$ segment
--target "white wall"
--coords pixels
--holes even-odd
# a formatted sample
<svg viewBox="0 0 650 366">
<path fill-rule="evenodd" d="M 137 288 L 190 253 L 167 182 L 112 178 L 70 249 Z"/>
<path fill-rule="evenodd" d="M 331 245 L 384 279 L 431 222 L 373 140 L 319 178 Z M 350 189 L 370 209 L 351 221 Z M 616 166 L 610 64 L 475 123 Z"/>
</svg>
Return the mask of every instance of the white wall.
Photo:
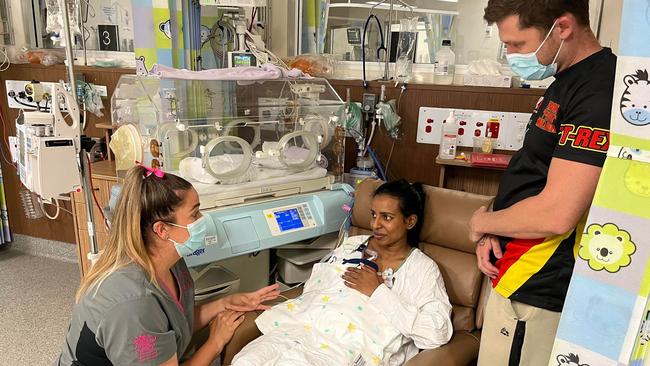
<svg viewBox="0 0 650 366">
<path fill-rule="evenodd" d="M 11 14 L 14 40 L 14 44 L 18 46 L 29 44 L 29 35 L 28 31 L 25 27 L 23 16 L 24 13 L 23 8 L 31 7 L 29 1 L 19 0 L 10 0 L 9 4 L 11 8 Z M 26 8 L 25 11 L 29 11 Z"/>
<path fill-rule="evenodd" d="M 605 0 L 603 7 L 603 14 L 601 22 L 599 39 L 601 44 L 607 47 L 611 47 L 615 54 L 618 52 L 618 44 L 620 35 L 623 0 Z"/>
<path fill-rule="evenodd" d="M 456 44 L 451 46 L 456 54 L 456 64 L 466 64 L 473 59 L 496 59 L 501 42 L 500 42 L 496 25 L 490 26 L 491 32 L 486 32 L 488 25 L 483 19 L 484 9 L 487 6 L 488 0 L 458 0 L 458 7 L 459 15 L 455 18 L 454 33 Z"/>
</svg>

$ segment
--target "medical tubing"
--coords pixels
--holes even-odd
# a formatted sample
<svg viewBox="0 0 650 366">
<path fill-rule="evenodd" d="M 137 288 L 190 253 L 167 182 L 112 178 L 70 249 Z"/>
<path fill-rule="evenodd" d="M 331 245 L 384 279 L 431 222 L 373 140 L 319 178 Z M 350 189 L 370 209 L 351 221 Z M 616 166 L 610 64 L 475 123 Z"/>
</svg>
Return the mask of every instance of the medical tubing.
<svg viewBox="0 0 650 366">
<path fill-rule="evenodd" d="M 52 200 L 56 202 L 55 204 L 49 203 L 47 204 L 54 205 L 56 208 L 56 212 L 54 216 L 50 216 L 47 212 L 44 207 L 44 202 L 43 200 L 39 200 L 40 205 L 44 215 L 49 219 L 51 220 L 55 220 L 57 219 L 59 215 L 61 210 L 59 202 L 56 198 Z"/>
<path fill-rule="evenodd" d="M 93 199 L 102 217 L 104 224 L 107 229 L 110 229 L 107 218 L 106 217 L 103 209 L 100 205 L 96 196 L 95 191 L 95 190 L 92 179 L 90 179 L 90 186 Z M 92 165 L 90 160 L 90 156 L 87 152 L 86 155 L 86 159 L 88 163 L 88 172 L 91 177 L 92 177 Z"/>
<path fill-rule="evenodd" d="M 371 124 L 371 131 L 367 142 L 362 155 L 363 157 L 367 153 L 371 143 L 374 136 L 375 131 L 377 123 L 374 119 L 373 122 Z"/>
<path fill-rule="evenodd" d="M 381 44 L 382 45 L 377 51 L 377 58 L 379 58 L 379 53 L 382 49 L 386 50 L 384 46 L 384 37 L 383 32 L 379 18 L 375 15 L 371 13 L 366 20 L 363 31 L 362 40 L 362 59 L 363 81 L 363 87 L 367 88 L 368 84 L 366 76 L 366 57 L 365 53 L 366 39 L 366 35 L 367 29 L 371 19 L 375 19 L 379 29 Z"/>
<path fill-rule="evenodd" d="M 25 103 L 21 101 L 15 96 L 13 98 L 15 102 L 23 106 L 35 109 L 39 108 L 35 105 L 32 105 Z"/>
<path fill-rule="evenodd" d="M 380 174 L 380 178 L 385 181 L 387 180 L 385 173 L 382 166 L 381 162 L 377 157 L 374 151 L 370 145 L 367 146 L 368 152 L 371 158 L 375 163 L 378 169 Z"/>
</svg>

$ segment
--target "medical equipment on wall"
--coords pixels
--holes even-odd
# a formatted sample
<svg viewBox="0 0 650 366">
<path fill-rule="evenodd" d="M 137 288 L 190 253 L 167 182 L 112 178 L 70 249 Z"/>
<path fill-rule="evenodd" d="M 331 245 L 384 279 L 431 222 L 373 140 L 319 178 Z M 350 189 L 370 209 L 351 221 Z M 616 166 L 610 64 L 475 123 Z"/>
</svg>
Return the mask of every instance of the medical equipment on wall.
<svg viewBox="0 0 650 366">
<path fill-rule="evenodd" d="M 65 32 L 66 25 L 66 15 L 62 8 L 61 4 L 66 4 L 68 9 L 67 16 L 69 20 L 70 30 L 72 34 L 77 35 L 81 34 L 78 19 L 78 14 L 79 14 L 77 1 L 61 0 L 47 0 L 45 3 L 47 14 L 47 18 L 46 31 L 50 36 L 53 41 L 59 41 L 61 46 L 66 46 L 66 40 L 61 37 Z"/>
<path fill-rule="evenodd" d="M 379 61 L 383 50 L 384 57 L 388 59 L 387 49 L 384 43 L 384 36 L 382 27 L 381 22 L 377 16 L 371 13 L 367 19 L 364 26 L 363 30 L 362 41 L 362 62 L 363 84 L 364 88 L 367 88 L 368 84 L 366 76 L 366 36 L 371 20 L 375 20 L 379 31 L 379 38 L 378 42 L 380 43 L 376 51 L 376 57 Z M 387 75 L 384 76 L 387 78 Z"/>
<path fill-rule="evenodd" d="M 215 58 L 217 68 L 255 66 L 260 66 L 268 62 L 281 66 L 285 66 L 283 61 L 272 53 L 266 48 L 265 39 L 267 43 L 270 26 L 267 12 L 265 12 L 267 5 L 266 1 L 258 1 L 259 5 L 254 5 L 249 1 L 236 1 L 230 2 L 238 5 L 225 5 L 220 1 L 204 1 L 199 5 L 216 5 L 222 13 L 218 21 L 210 28 L 208 33 L 204 36 L 202 31 L 197 31 L 198 27 L 203 27 L 199 21 L 190 21 L 187 27 L 195 30 L 196 36 L 201 35 L 200 48 L 209 41 Z M 244 9 L 253 7 L 249 14 Z M 248 14 L 251 19 L 247 19 Z"/>
<path fill-rule="evenodd" d="M 72 96 L 59 85 L 55 85 L 53 89 L 51 113 L 37 111 L 21 113 L 16 121 L 16 126 L 18 147 L 15 158 L 20 179 L 25 187 L 47 201 L 71 192 L 80 191 L 81 187 L 81 177 L 78 156 L 80 149 L 79 135 L 80 131 L 79 110 L 77 105 Z M 62 104 L 66 107 L 71 123 L 67 122 L 63 116 L 60 108 Z M 40 94 L 39 89 L 35 84 L 31 84 L 34 95 Z"/>
<path fill-rule="evenodd" d="M 392 37 L 390 27 L 393 21 L 395 2 L 394 0 L 383 0 L 374 3 L 366 20 L 363 31 L 362 40 L 362 62 L 363 84 L 364 88 L 367 88 L 368 84 L 366 76 L 366 45 L 367 40 L 366 36 L 370 22 L 374 19 L 376 22 L 379 29 L 379 46 L 377 47 L 376 54 L 377 60 L 380 61 L 381 51 L 384 51 L 384 74 L 382 80 L 386 81 L 389 80 L 389 69 L 390 57 L 389 53 L 391 49 Z M 381 21 L 373 12 L 377 7 L 385 5 L 388 1 L 388 20 L 389 28 L 386 33 L 386 40 L 384 40 L 384 33 L 381 25 Z M 402 0 L 397 0 L 398 4 L 397 6 L 410 9 L 411 19 L 415 20 L 413 7 Z M 416 22 L 414 28 L 409 24 L 407 22 L 408 30 L 405 30 L 410 33 L 418 27 Z M 413 53 L 415 52 L 415 45 L 413 45 Z M 411 53 L 411 61 L 413 57 Z"/>
</svg>

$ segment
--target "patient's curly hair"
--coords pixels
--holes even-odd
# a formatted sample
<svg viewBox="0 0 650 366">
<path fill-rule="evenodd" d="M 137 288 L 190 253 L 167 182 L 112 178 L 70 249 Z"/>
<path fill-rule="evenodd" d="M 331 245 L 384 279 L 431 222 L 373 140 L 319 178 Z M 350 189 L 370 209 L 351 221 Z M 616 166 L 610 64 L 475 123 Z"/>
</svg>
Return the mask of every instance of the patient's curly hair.
<svg viewBox="0 0 650 366">
<path fill-rule="evenodd" d="M 400 180 L 384 183 L 375 190 L 373 197 L 380 195 L 387 195 L 398 199 L 401 213 L 406 217 L 414 215 L 418 218 L 414 227 L 407 232 L 407 242 L 413 247 L 417 247 L 419 243 L 419 238 L 422 226 L 426 197 L 422 183 L 411 183 L 401 178 Z"/>
</svg>

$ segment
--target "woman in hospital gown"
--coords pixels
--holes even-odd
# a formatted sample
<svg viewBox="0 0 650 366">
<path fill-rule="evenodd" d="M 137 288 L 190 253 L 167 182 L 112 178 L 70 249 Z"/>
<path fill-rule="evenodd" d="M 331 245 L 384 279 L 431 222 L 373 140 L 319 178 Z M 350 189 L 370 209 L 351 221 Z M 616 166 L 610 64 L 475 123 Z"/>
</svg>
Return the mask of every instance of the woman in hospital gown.
<svg viewBox="0 0 650 366">
<path fill-rule="evenodd" d="M 422 186 L 401 181 L 382 184 L 375 192 L 372 203 L 372 236 L 351 236 L 323 262 L 316 264 L 301 296 L 278 305 L 262 314 L 255 322 L 263 335 L 246 346 L 233 360 L 232 366 L 309 365 L 314 366 L 355 365 L 401 365 L 418 353 L 420 349 L 431 349 L 446 344 L 452 336 L 451 308 L 441 274 L 435 262 L 417 248 L 425 201 Z"/>
</svg>

